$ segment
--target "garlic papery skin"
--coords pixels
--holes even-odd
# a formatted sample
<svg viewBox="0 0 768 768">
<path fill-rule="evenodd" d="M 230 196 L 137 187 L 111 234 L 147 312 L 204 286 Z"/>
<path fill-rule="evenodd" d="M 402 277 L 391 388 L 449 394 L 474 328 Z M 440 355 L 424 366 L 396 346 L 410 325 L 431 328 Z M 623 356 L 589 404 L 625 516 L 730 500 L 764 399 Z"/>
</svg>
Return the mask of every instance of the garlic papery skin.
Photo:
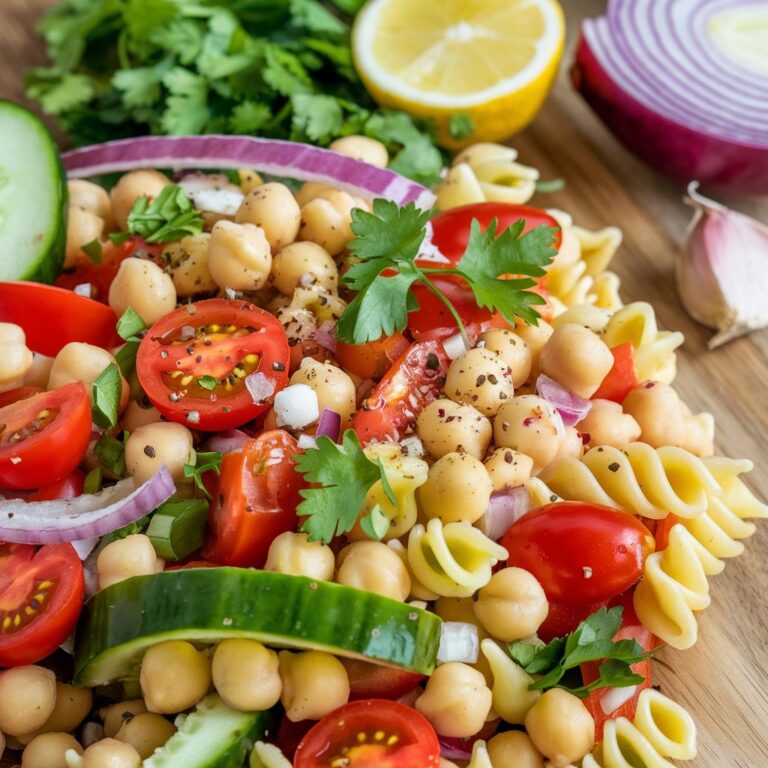
<svg viewBox="0 0 768 768">
<path fill-rule="evenodd" d="M 713 349 L 745 333 L 768 326 L 768 227 L 749 217 L 698 194 L 698 182 L 691 182 L 685 202 L 693 207 L 696 212 L 688 228 L 682 254 L 677 262 L 677 284 L 679 296 L 688 313 L 696 320 L 718 332 L 709 342 L 709 348 Z"/>
</svg>

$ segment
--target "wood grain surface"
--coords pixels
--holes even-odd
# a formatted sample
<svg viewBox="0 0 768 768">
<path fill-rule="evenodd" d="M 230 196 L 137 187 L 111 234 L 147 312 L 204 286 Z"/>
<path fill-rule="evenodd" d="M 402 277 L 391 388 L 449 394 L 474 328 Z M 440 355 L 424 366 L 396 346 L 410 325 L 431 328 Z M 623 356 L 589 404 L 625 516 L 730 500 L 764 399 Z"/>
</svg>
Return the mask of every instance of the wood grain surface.
<svg viewBox="0 0 768 768">
<path fill-rule="evenodd" d="M 540 167 L 543 178 L 564 177 L 568 186 L 539 203 L 567 209 L 581 225 L 595 228 L 613 224 L 622 227 L 626 239 L 612 267 L 621 275 L 624 301 L 643 299 L 654 303 L 661 328 L 684 331 L 686 343 L 679 355 L 676 388 L 693 409 L 713 411 L 717 421 L 717 448 L 727 456 L 752 458 L 757 465 L 748 482 L 762 498 L 768 498 L 768 332 L 760 332 L 712 353 L 705 347 L 710 332 L 690 320 L 679 303 L 674 286 L 674 261 L 691 212 L 681 203 L 682 188 L 649 170 L 618 144 L 571 89 L 567 79 L 568 53 L 552 96 L 532 127 L 511 141 L 520 151 L 522 161 Z M 655 672 L 663 692 L 685 705 L 698 722 L 700 753 L 694 764 L 697 768 L 768 768 L 768 523 L 763 523 L 742 557 L 729 563 L 724 573 L 712 580 L 713 605 L 700 616 L 700 640 L 693 649 L 683 652 L 665 651 L 662 656 L 672 669 L 656 665 Z M 51 0 L 0 0 L 0 97 L 22 99 L 22 69 L 45 60 L 33 30 L 34 21 Z M 565 0 L 571 49 L 582 17 L 600 14 L 605 3 L 595 0 Z M 724 201 L 768 221 L 768 199 Z"/>
</svg>

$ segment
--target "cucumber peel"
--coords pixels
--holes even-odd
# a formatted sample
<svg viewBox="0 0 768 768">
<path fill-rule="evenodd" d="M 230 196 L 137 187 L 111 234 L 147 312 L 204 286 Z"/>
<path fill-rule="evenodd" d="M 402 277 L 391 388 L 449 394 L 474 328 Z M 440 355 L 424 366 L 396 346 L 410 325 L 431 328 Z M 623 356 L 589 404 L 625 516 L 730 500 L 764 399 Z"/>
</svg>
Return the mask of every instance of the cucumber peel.
<svg viewBox="0 0 768 768">
<path fill-rule="evenodd" d="M 66 178 L 54 140 L 40 119 L 20 105 L 0 99 L 0 235 L 0 280 L 24 280 L 52 283 L 63 265 L 66 239 L 67 197 Z"/>
<path fill-rule="evenodd" d="M 151 646 L 162 641 L 182 639 L 201 645 L 233 637 L 251 638 L 278 648 L 320 650 L 339 655 L 405 668 L 428 676 L 434 670 L 442 622 L 435 614 L 368 592 L 300 576 L 238 568 L 223 567 L 168 571 L 153 575 L 132 577 L 98 593 L 86 603 L 77 632 L 75 655 L 75 682 L 88 687 L 137 678 L 144 653 Z"/>
</svg>

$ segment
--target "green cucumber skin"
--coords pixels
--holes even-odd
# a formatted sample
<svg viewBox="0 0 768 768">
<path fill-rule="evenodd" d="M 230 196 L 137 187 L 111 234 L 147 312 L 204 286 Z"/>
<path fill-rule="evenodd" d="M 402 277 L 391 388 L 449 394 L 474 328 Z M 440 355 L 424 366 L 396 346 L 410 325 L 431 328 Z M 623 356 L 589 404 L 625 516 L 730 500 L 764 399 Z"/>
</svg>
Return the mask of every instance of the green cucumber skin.
<svg viewBox="0 0 768 768">
<path fill-rule="evenodd" d="M 3 126 L 3 141 L 7 142 L 6 146 L 12 146 L 13 140 L 8 134 L 7 121 L 13 123 L 12 128 L 23 128 L 26 135 L 32 135 L 45 151 L 45 164 L 50 172 L 53 186 L 54 209 L 51 213 L 53 217 L 49 231 L 41 235 L 33 261 L 27 268 L 16 272 L 0 267 L 0 279 L 9 280 L 13 279 L 47 283 L 52 283 L 59 274 L 64 261 L 68 199 L 66 177 L 56 146 L 45 125 L 36 115 L 19 105 L 0 98 L 0 126 Z M 13 180 L 3 179 L 3 154 L 0 150 L 0 183 Z M 40 219 L 30 215 L 29 228 L 41 223 Z M 0 252 L 0 260 L 13 259 L 15 255 Z M 0 242 L 2 242 L 2 231 L 0 231 Z"/>
<path fill-rule="evenodd" d="M 326 650 L 339 655 L 368 659 L 430 675 L 434 668 L 442 621 L 434 614 L 367 592 L 299 576 L 237 568 L 224 567 L 170 571 L 148 576 L 132 577 L 98 593 L 86 603 L 78 629 L 75 656 L 75 679 L 78 685 L 89 687 L 137 677 L 142 655 L 150 645 L 169 639 L 183 639 L 200 643 L 211 643 L 227 637 L 249 637 L 277 647 Z"/>
</svg>

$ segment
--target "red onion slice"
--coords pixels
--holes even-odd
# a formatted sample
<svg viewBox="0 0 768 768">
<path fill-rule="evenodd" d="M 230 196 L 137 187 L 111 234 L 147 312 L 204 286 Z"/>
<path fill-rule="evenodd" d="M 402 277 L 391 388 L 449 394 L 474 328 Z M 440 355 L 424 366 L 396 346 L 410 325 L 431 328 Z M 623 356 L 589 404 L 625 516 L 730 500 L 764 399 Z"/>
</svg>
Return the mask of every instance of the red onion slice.
<svg viewBox="0 0 768 768">
<path fill-rule="evenodd" d="M 238 429 L 230 429 L 214 435 L 205 442 L 205 450 L 226 453 L 236 452 L 240 451 L 245 443 L 253 439 L 251 436 Z"/>
<path fill-rule="evenodd" d="M 510 527 L 530 510 L 531 503 L 530 496 L 523 485 L 494 493 L 491 497 L 485 513 L 479 522 L 479 526 L 486 536 L 494 541 L 498 541 Z"/>
<path fill-rule="evenodd" d="M 402 205 L 412 202 L 425 209 L 432 208 L 436 197 L 430 190 L 390 170 L 379 168 L 329 150 L 295 142 L 239 136 L 207 135 L 208 136 L 144 137 L 119 140 L 72 150 L 62 155 L 63 166 L 71 178 L 79 178 L 146 167 L 175 168 L 213 168 L 228 169 L 251 168 L 268 174 L 330 184 L 360 196 L 384 198 Z"/>
<path fill-rule="evenodd" d="M 448 760 L 460 760 L 467 761 L 471 759 L 474 740 L 470 738 L 451 737 L 439 736 L 440 750 L 441 756 Z"/>
<path fill-rule="evenodd" d="M 536 382 L 536 393 L 550 403 L 557 410 L 566 426 L 572 426 L 584 419 L 593 406 L 591 401 L 576 394 L 544 374 L 540 374 Z"/>
<path fill-rule="evenodd" d="M 337 349 L 336 325 L 333 321 L 325 320 L 316 330 L 313 335 L 315 341 L 330 352 L 335 354 Z"/>
<path fill-rule="evenodd" d="M 138 520 L 172 496 L 176 489 L 168 468 L 164 466 L 152 477 L 137 488 L 133 479 L 126 479 L 96 494 L 84 494 L 73 499 L 33 502 L 14 500 L 4 502 L 0 511 L 0 540 L 13 543 L 46 544 L 75 541 L 102 536 Z"/>
<path fill-rule="evenodd" d="M 316 437 L 322 436 L 326 436 L 335 442 L 339 439 L 341 424 L 341 415 L 330 409 L 324 408 L 320 416 L 316 433 Z"/>
</svg>

